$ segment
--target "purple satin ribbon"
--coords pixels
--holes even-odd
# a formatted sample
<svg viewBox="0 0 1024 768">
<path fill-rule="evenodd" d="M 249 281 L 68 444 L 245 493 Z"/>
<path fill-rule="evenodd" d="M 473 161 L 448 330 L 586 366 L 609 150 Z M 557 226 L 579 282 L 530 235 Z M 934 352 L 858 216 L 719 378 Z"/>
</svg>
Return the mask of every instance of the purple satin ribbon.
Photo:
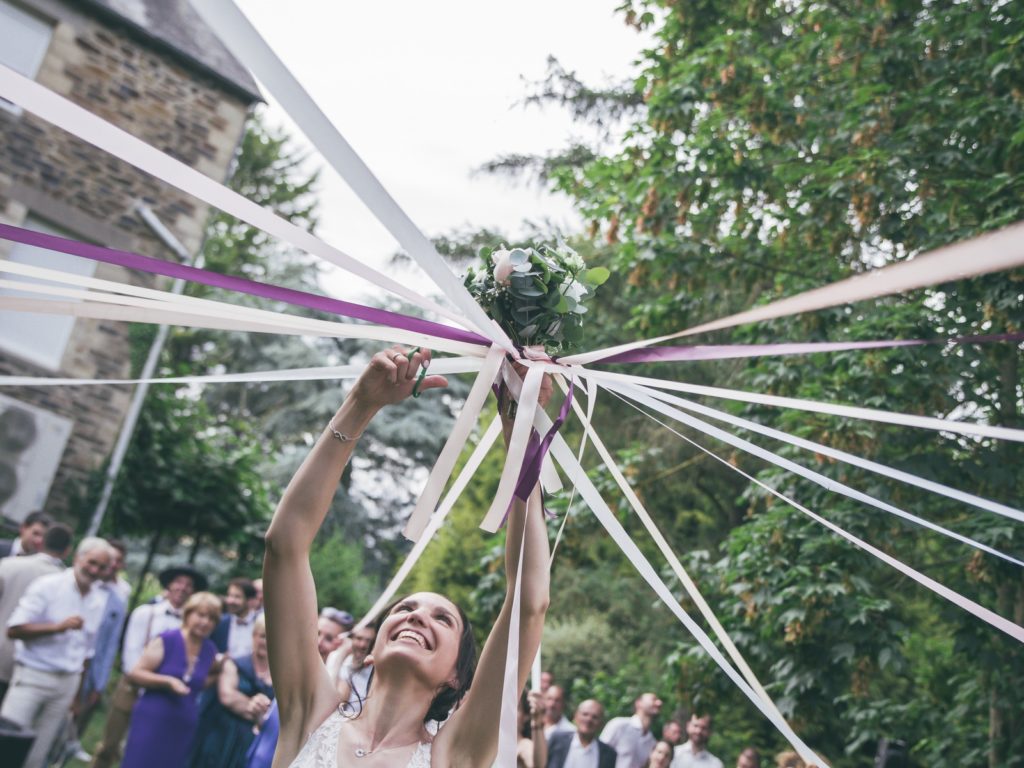
<svg viewBox="0 0 1024 768">
<path fill-rule="evenodd" d="M 942 344 L 982 343 L 1000 341 L 1024 341 L 1024 333 L 1005 333 L 1001 334 L 964 336 L 945 339 L 889 340 L 760 344 L 665 346 L 633 350 L 600 359 L 595 363 L 640 363 L 728 359 L 774 355 L 790 355 L 916 346 Z"/>
<path fill-rule="evenodd" d="M 257 296 L 284 303 L 427 335 L 484 346 L 490 343 L 487 339 L 473 332 L 398 313 L 184 265 L 129 252 L 107 248 L 0 223 L 0 238 L 128 268 Z M 924 340 L 889 340 L 763 344 L 668 346 L 638 349 L 601 359 L 598 363 L 644 363 L 730 359 L 771 355 L 790 355 L 944 344 L 982 343 L 1000 341 L 1024 341 L 1024 332 Z"/>
<path fill-rule="evenodd" d="M 555 435 L 564 423 L 572 403 L 574 391 L 574 382 L 570 380 L 568 392 L 557 417 L 542 440 L 536 431 L 532 429 L 524 457 L 517 484 L 514 491 L 516 497 L 525 502 L 538 482 L 544 458 L 548 452 L 552 441 Z"/>
<path fill-rule="evenodd" d="M 0 238 L 128 268 L 230 290 L 355 319 L 456 341 L 488 346 L 489 340 L 473 332 L 402 314 L 242 278 L 166 261 L 130 252 L 111 249 L 0 223 Z"/>
</svg>

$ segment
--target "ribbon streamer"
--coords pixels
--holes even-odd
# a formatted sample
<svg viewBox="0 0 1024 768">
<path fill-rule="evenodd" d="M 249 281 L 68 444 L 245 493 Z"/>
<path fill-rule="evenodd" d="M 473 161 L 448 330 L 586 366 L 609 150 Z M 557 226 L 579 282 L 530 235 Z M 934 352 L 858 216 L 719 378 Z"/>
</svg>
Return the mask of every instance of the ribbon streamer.
<svg viewBox="0 0 1024 768">
<path fill-rule="evenodd" d="M 391 600 L 431 541 L 444 522 L 454 505 L 465 489 L 496 440 L 501 431 L 500 418 L 494 417 L 439 507 L 429 520 L 421 535 L 397 571 L 374 604 L 357 624 L 357 628 L 365 627 L 375 620 L 380 613 Z M 437 362 L 432 362 L 433 369 Z"/>
<path fill-rule="evenodd" d="M 498 733 L 499 737 L 495 766 L 517 766 L 517 747 L 518 743 L 517 722 L 517 712 L 521 687 L 519 680 L 519 665 L 522 575 L 530 507 L 526 503 L 519 549 L 508 630 Z M 511 529 L 506 535 L 511 535 Z"/>
<path fill-rule="evenodd" d="M 105 291 L 86 291 L 33 282 L 0 280 L 0 286 L 14 291 L 72 298 L 84 302 L 121 305 L 147 310 L 163 311 L 168 308 L 182 316 L 196 318 L 202 321 L 220 318 L 224 329 L 345 338 L 369 339 L 434 347 L 443 351 L 479 354 L 479 347 L 379 325 L 345 323 L 309 318 L 219 302 L 90 278 L 77 279 L 65 273 L 7 262 L 6 271 L 39 276 L 49 279 L 113 289 L 116 293 Z M 47 302 L 27 306 L 19 311 L 47 311 Z M 137 318 L 128 313 L 117 318 L 131 321 Z M 21 305 L 14 303 L 9 308 L 18 311 Z M 138 319 L 147 322 L 144 311 Z M 63 314 L 63 310 L 57 308 L 54 313 Z M 153 296 L 157 299 L 142 298 Z"/>
<path fill-rule="evenodd" d="M 667 561 L 678 579 L 744 678 L 761 699 L 780 719 L 785 719 L 739 651 L 696 585 L 683 566 L 630 485 L 593 427 L 588 416 L 585 422 L 580 407 L 574 406 L 584 425 L 585 434 L 589 436 L 605 465 L 635 512 Z"/>
<path fill-rule="evenodd" d="M 800 476 L 826 489 L 889 513 L 1024 568 L 1024 562 L 989 546 L 912 514 L 893 505 L 883 502 L 809 469 L 711 425 L 668 405 L 653 397 L 644 388 L 630 385 L 607 385 L 608 389 L 618 392 L 662 414 Z"/>
<path fill-rule="evenodd" d="M 759 307 L 668 335 L 572 356 L 563 359 L 568 364 L 585 364 L 681 337 L 853 303 L 1013 268 L 1024 265 L 1024 221 L 978 237 L 939 248 L 924 254 Z"/>
<path fill-rule="evenodd" d="M 126 379 L 89 379 L 12 376 L 0 376 L 0 386 L 80 386 L 154 384 L 199 385 L 227 383 L 261 383 L 318 380 L 334 380 L 356 378 L 365 370 L 365 365 L 354 365 L 317 367 L 238 373 Z M 468 373 L 478 371 L 484 362 L 479 358 L 436 358 L 431 361 L 430 373 L 445 375 Z"/>
<path fill-rule="evenodd" d="M 750 475 L 714 453 L 650 415 L 645 414 L 674 434 L 739 474 L 745 478 L 853 544 L 879 559 L 959 607 L 1024 644 L 1024 628 L 930 578 L 850 533 Z"/>
<path fill-rule="evenodd" d="M 644 363 L 730 359 L 770 356 L 799 355 L 831 352 L 852 351 L 920 346 L 924 345 L 984 343 L 1000 341 L 1024 341 L 1024 333 L 1003 333 L 1001 334 L 976 335 L 939 339 L 883 340 L 837 342 L 814 342 L 757 344 L 670 346 L 644 348 L 605 357 L 597 361 L 602 364 L 623 363 Z"/>
<path fill-rule="evenodd" d="M 310 335 L 306 333 L 282 326 L 270 326 L 258 323 L 244 323 L 240 321 L 217 318 L 198 317 L 190 313 L 168 310 L 97 304 L 91 302 L 67 301 L 0 296 L 0 310 L 69 316 L 85 318 L 212 329 L 216 330 L 239 331 L 293 335 Z M 39 378 L 40 382 L 45 383 L 49 379 Z"/>
<path fill-rule="evenodd" d="M 653 388 L 772 406 L 905 426 L 922 428 L 965 435 L 1015 441 L 1024 441 L 1024 430 L 948 420 L 817 401 L 775 396 L 716 387 L 688 384 L 653 378 L 609 372 L 588 370 L 587 374 L 603 382 L 645 385 Z"/>
<path fill-rule="evenodd" d="M 563 518 L 552 546 L 549 565 L 553 565 L 556 553 L 568 522 L 577 488 L 573 485 Z M 584 424 L 591 424 L 595 407 L 598 388 L 590 379 L 582 379 L 582 385 L 586 392 L 587 402 L 586 420 Z M 582 464 L 583 459 L 588 439 L 588 431 L 584 430 L 580 442 L 580 446 L 576 457 L 577 463 Z M 564 394 L 568 395 L 568 388 L 564 381 L 564 377 L 557 374 L 556 378 Z M 574 404 L 574 408 L 579 415 L 579 407 Z"/>
<path fill-rule="evenodd" d="M 458 417 L 431 471 L 426 485 L 403 532 L 406 537 L 414 541 L 420 538 L 433 511 L 476 422 L 504 358 L 504 351 L 495 344 L 490 349 Z"/>
<path fill-rule="evenodd" d="M 90 112 L 4 65 L 0 63 L 0 96 L 84 141 L 176 188 L 307 252 L 313 254 L 405 299 L 415 305 L 448 318 L 461 325 L 468 323 L 464 317 L 421 295 L 326 243 L 309 232 L 265 209 L 183 163 L 176 160 Z"/>
<path fill-rule="evenodd" d="M 120 250 L 112 249 L 0 223 L 0 238 L 105 263 L 259 297 L 386 326 L 420 333 L 429 336 L 475 344 L 486 344 L 486 340 L 477 334 L 415 317 L 238 277 Z"/>
<path fill-rule="evenodd" d="M 538 399 L 544 371 L 540 366 L 529 367 L 518 401 L 518 408 L 514 422 L 506 460 L 495 497 L 480 526 L 484 530 L 491 533 L 495 532 L 504 520 L 515 490 L 526 453 L 535 414 L 543 409 L 538 409 Z M 507 379 L 509 373 L 516 375 L 507 361 L 502 362 L 502 373 Z"/>
<path fill-rule="evenodd" d="M 571 381 L 559 413 L 552 426 L 541 440 L 532 440 L 539 435 L 533 432 L 522 466 L 518 482 L 514 491 L 515 498 L 526 501 L 538 481 L 553 436 L 560 429 L 568 415 L 570 407 L 573 403 L 574 385 Z"/>
<path fill-rule="evenodd" d="M 668 403 L 750 431 L 770 437 L 814 453 L 829 457 L 879 474 L 1018 521 L 1024 523 L 1024 512 L 1008 506 L 905 472 L 854 455 L 834 448 L 789 434 L 728 413 L 704 406 L 682 398 L 669 395 L 653 390 L 648 391 L 651 396 Z"/>
<path fill-rule="evenodd" d="M 552 442 L 551 453 L 569 479 L 575 484 L 581 495 L 602 525 L 636 570 L 727 676 L 767 719 L 775 726 L 806 762 L 827 768 L 827 762 L 814 754 L 785 721 L 774 713 L 725 658 L 708 636 L 681 607 L 670 590 L 606 504 L 560 434 L 556 434 Z M 543 410 L 537 410 L 535 427 L 545 431 L 552 423 Z"/>
<path fill-rule="evenodd" d="M 244 64 L 281 104 L 296 124 L 375 216 L 471 323 L 494 343 L 512 352 L 512 345 L 505 333 L 489 318 L 439 255 L 434 247 L 392 197 L 251 24 L 231 0 L 202 0 L 191 4 L 237 59 Z"/>
</svg>

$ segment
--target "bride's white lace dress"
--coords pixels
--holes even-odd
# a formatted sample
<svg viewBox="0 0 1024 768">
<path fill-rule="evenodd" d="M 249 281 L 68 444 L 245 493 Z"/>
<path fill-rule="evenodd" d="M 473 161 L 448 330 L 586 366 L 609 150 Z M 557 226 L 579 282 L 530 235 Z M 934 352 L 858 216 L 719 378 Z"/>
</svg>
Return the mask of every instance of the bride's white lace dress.
<svg viewBox="0 0 1024 768">
<path fill-rule="evenodd" d="M 350 718 L 343 714 L 340 710 L 336 710 L 314 731 L 292 763 L 290 768 L 339 768 L 337 757 L 339 736 L 341 728 Z M 431 742 L 421 742 L 417 747 L 406 768 L 431 768 Z M 430 734 L 436 734 L 438 727 L 437 722 L 431 721 L 425 726 Z M 350 761 L 346 761 L 340 768 L 347 768 L 358 765 L 359 759 L 353 756 Z"/>
</svg>

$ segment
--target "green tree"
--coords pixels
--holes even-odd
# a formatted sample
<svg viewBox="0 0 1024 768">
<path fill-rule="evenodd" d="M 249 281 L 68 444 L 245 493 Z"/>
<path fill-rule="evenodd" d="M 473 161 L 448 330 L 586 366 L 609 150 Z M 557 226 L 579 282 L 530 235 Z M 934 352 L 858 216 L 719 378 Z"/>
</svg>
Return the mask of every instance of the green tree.
<svg viewBox="0 0 1024 768">
<path fill-rule="evenodd" d="M 527 167 L 572 198 L 613 249 L 612 264 L 626 276 L 622 296 L 632 307 L 617 340 L 662 334 L 899 260 L 1024 218 L 1024 45 L 1024 17 L 1010 3 L 892 1 L 814 4 L 758 0 L 730 3 L 639 0 L 621 5 L 626 20 L 652 36 L 633 86 L 594 100 L 595 88 L 541 86 L 538 96 L 564 102 L 584 119 L 616 117 L 609 105 L 624 105 L 621 144 L 613 149 L 573 147 L 540 160 L 514 158 L 498 167 Z M 736 638 L 804 734 L 839 765 L 863 765 L 879 736 L 906 738 L 920 765 L 1019 765 L 1023 752 L 1019 690 L 1024 661 L 1018 644 L 890 571 L 694 452 L 673 448 L 614 409 L 619 431 L 643 458 L 630 478 L 641 486 L 677 465 L 687 467 L 649 488 L 643 498 L 678 548 L 693 550 L 692 566 Z M 1004 344 L 781 358 L 645 369 L 656 375 L 781 394 L 1018 426 L 1022 424 L 1021 349 Z M 937 336 L 1020 330 L 1020 271 L 716 334 L 705 340 L 750 342 Z M 970 440 L 769 408 L 724 406 L 775 427 L 1008 503 L 1022 497 L 1020 444 Z M 1009 618 L 1024 621 L 1024 586 L 1018 569 L 836 497 L 808 483 L 712 444 L 711 448 L 830 519 Z M 792 448 L 771 448 L 848 484 L 1010 552 L 1022 551 L 1020 526 Z M 709 704 L 763 744 L 779 744 L 687 640 L 671 654 L 684 698 Z"/>
</svg>

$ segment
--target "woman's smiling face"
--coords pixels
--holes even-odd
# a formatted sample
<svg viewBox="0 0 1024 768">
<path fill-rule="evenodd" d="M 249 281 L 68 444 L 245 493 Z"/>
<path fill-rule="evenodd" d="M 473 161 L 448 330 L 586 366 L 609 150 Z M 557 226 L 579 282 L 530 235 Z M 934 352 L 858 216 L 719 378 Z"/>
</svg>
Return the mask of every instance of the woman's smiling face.
<svg viewBox="0 0 1024 768">
<path fill-rule="evenodd" d="M 445 597 L 434 593 L 416 593 L 405 598 L 395 605 L 383 622 L 377 636 L 372 655 L 376 666 L 394 656 L 411 659 L 430 660 L 427 669 L 438 686 L 450 681 L 454 673 L 463 627 L 457 607 Z"/>
</svg>

